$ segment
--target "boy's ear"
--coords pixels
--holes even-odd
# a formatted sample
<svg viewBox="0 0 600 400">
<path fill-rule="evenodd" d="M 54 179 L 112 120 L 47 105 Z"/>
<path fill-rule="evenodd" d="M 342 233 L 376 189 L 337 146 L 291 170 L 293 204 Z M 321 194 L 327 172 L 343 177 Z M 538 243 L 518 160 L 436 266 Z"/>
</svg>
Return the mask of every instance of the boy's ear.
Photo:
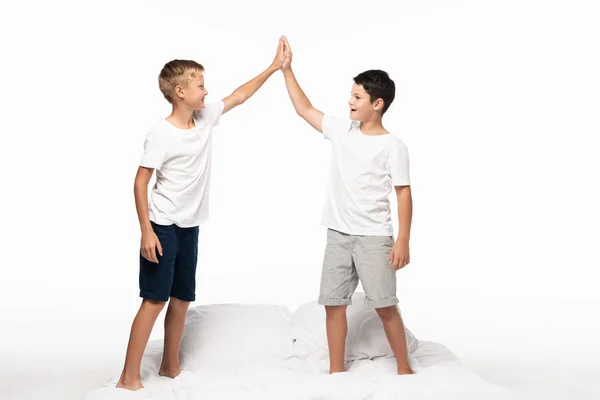
<svg viewBox="0 0 600 400">
<path fill-rule="evenodd" d="M 382 110 L 384 106 L 384 102 L 383 99 L 379 98 L 373 104 L 373 106 L 374 110 L 378 111 Z"/>
<path fill-rule="evenodd" d="M 183 86 L 177 85 L 174 90 L 174 92 L 175 96 L 179 98 L 184 99 L 184 91 L 182 87 Z"/>
</svg>

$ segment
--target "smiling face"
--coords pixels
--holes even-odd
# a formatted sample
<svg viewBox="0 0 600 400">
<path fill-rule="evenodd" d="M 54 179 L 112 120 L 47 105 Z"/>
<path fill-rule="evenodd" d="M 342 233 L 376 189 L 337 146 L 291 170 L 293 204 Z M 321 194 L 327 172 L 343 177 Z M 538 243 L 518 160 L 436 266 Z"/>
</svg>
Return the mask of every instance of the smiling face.
<svg viewBox="0 0 600 400">
<path fill-rule="evenodd" d="M 382 117 L 394 100 L 395 94 L 395 84 L 386 71 L 379 70 L 367 70 L 354 77 L 354 83 L 351 98 L 349 102 L 350 108 L 350 118 L 362 122 L 373 120 Z"/>
<path fill-rule="evenodd" d="M 354 83 L 353 85 L 350 99 L 348 103 L 350 108 L 350 119 L 363 122 L 373 119 L 375 113 L 380 112 L 384 102 L 380 99 L 376 99 L 373 103 L 371 98 L 362 85 Z"/>
<path fill-rule="evenodd" d="M 208 93 L 204 85 L 204 76 L 202 72 L 198 72 L 183 87 L 179 86 L 176 87 L 176 92 L 179 98 L 181 98 L 184 104 L 191 109 L 196 110 L 205 108 L 205 98 Z"/>
<path fill-rule="evenodd" d="M 165 64 L 158 77 L 159 87 L 165 98 L 173 105 L 183 105 L 189 109 L 196 110 L 204 108 L 204 99 L 208 93 L 205 88 L 204 84 L 204 67 L 200 64 L 192 60 L 173 60 Z"/>
</svg>

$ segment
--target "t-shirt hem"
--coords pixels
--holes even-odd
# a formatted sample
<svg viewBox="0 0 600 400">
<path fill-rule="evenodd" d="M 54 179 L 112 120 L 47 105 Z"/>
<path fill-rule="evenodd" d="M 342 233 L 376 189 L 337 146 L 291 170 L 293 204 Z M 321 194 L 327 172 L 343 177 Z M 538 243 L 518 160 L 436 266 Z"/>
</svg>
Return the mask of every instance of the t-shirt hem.
<svg viewBox="0 0 600 400">
<path fill-rule="evenodd" d="M 163 164 L 150 162 L 142 161 L 139 164 L 140 167 L 156 169 L 160 169 L 160 168 L 162 165 Z"/>
<path fill-rule="evenodd" d="M 184 228 L 190 228 L 195 227 L 201 225 L 206 222 L 208 218 L 204 218 L 194 222 L 195 223 L 185 223 L 179 222 L 165 218 L 157 218 L 152 216 L 151 215 L 150 220 L 156 224 L 161 225 L 176 225 L 177 227 Z"/>
<path fill-rule="evenodd" d="M 333 224 L 322 223 L 322 226 L 339 232 L 351 235 L 364 236 L 393 236 L 393 229 L 381 230 L 368 230 L 352 229 L 340 228 Z"/>
<path fill-rule="evenodd" d="M 392 184 L 392 186 L 411 186 L 411 185 L 410 181 L 393 181 Z"/>
</svg>

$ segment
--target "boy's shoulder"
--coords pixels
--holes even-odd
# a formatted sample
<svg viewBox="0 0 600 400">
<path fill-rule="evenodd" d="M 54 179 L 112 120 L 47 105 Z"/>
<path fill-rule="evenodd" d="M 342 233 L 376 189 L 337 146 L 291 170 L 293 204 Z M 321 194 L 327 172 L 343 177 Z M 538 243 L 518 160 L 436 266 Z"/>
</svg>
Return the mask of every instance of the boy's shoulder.
<svg viewBox="0 0 600 400">
<path fill-rule="evenodd" d="M 390 132 L 388 136 L 389 136 L 389 142 L 388 140 L 389 145 L 395 147 L 405 148 L 407 147 L 403 140 L 402 140 L 397 134 Z"/>
<path fill-rule="evenodd" d="M 221 100 L 213 102 L 207 103 L 203 109 L 197 110 L 194 111 L 193 116 L 194 120 L 199 121 L 214 121 L 218 119 L 222 113 L 224 109 L 224 102 Z"/>
<path fill-rule="evenodd" d="M 146 134 L 146 139 L 159 140 L 168 139 L 172 134 L 172 129 L 170 129 L 169 123 L 165 118 L 161 118 L 153 124 L 148 130 Z"/>
<path fill-rule="evenodd" d="M 339 131 L 348 132 L 353 129 L 358 129 L 360 126 L 360 122 L 346 117 L 342 117 L 331 114 L 325 113 L 324 112 L 322 121 L 323 129 Z"/>
</svg>

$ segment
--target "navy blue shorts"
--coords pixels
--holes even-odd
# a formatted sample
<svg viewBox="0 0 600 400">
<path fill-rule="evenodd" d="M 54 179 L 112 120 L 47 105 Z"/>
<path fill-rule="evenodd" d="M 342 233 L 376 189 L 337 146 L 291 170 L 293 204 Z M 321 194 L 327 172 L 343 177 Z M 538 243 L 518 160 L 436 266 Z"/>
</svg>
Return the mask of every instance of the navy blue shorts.
<svg viewBox="0 0 600 400">
<path fill-rule="evenodd" d="M 140 254 L 140 272 L 139 277 L 140 297 L 151 300 L 160 301 L 168 301 L 172 297 L 185 301 L 195 301 L 196 271 L 198 248 L 198 237 L 199 227 L 181 228 L 176 225 L 159 225 L 151 222 L 153 229 L 159 240 L 162 247 L 163 255 L 161 256 L 157 253 L 158 264 L 147 260 Z"/>
</svg>

